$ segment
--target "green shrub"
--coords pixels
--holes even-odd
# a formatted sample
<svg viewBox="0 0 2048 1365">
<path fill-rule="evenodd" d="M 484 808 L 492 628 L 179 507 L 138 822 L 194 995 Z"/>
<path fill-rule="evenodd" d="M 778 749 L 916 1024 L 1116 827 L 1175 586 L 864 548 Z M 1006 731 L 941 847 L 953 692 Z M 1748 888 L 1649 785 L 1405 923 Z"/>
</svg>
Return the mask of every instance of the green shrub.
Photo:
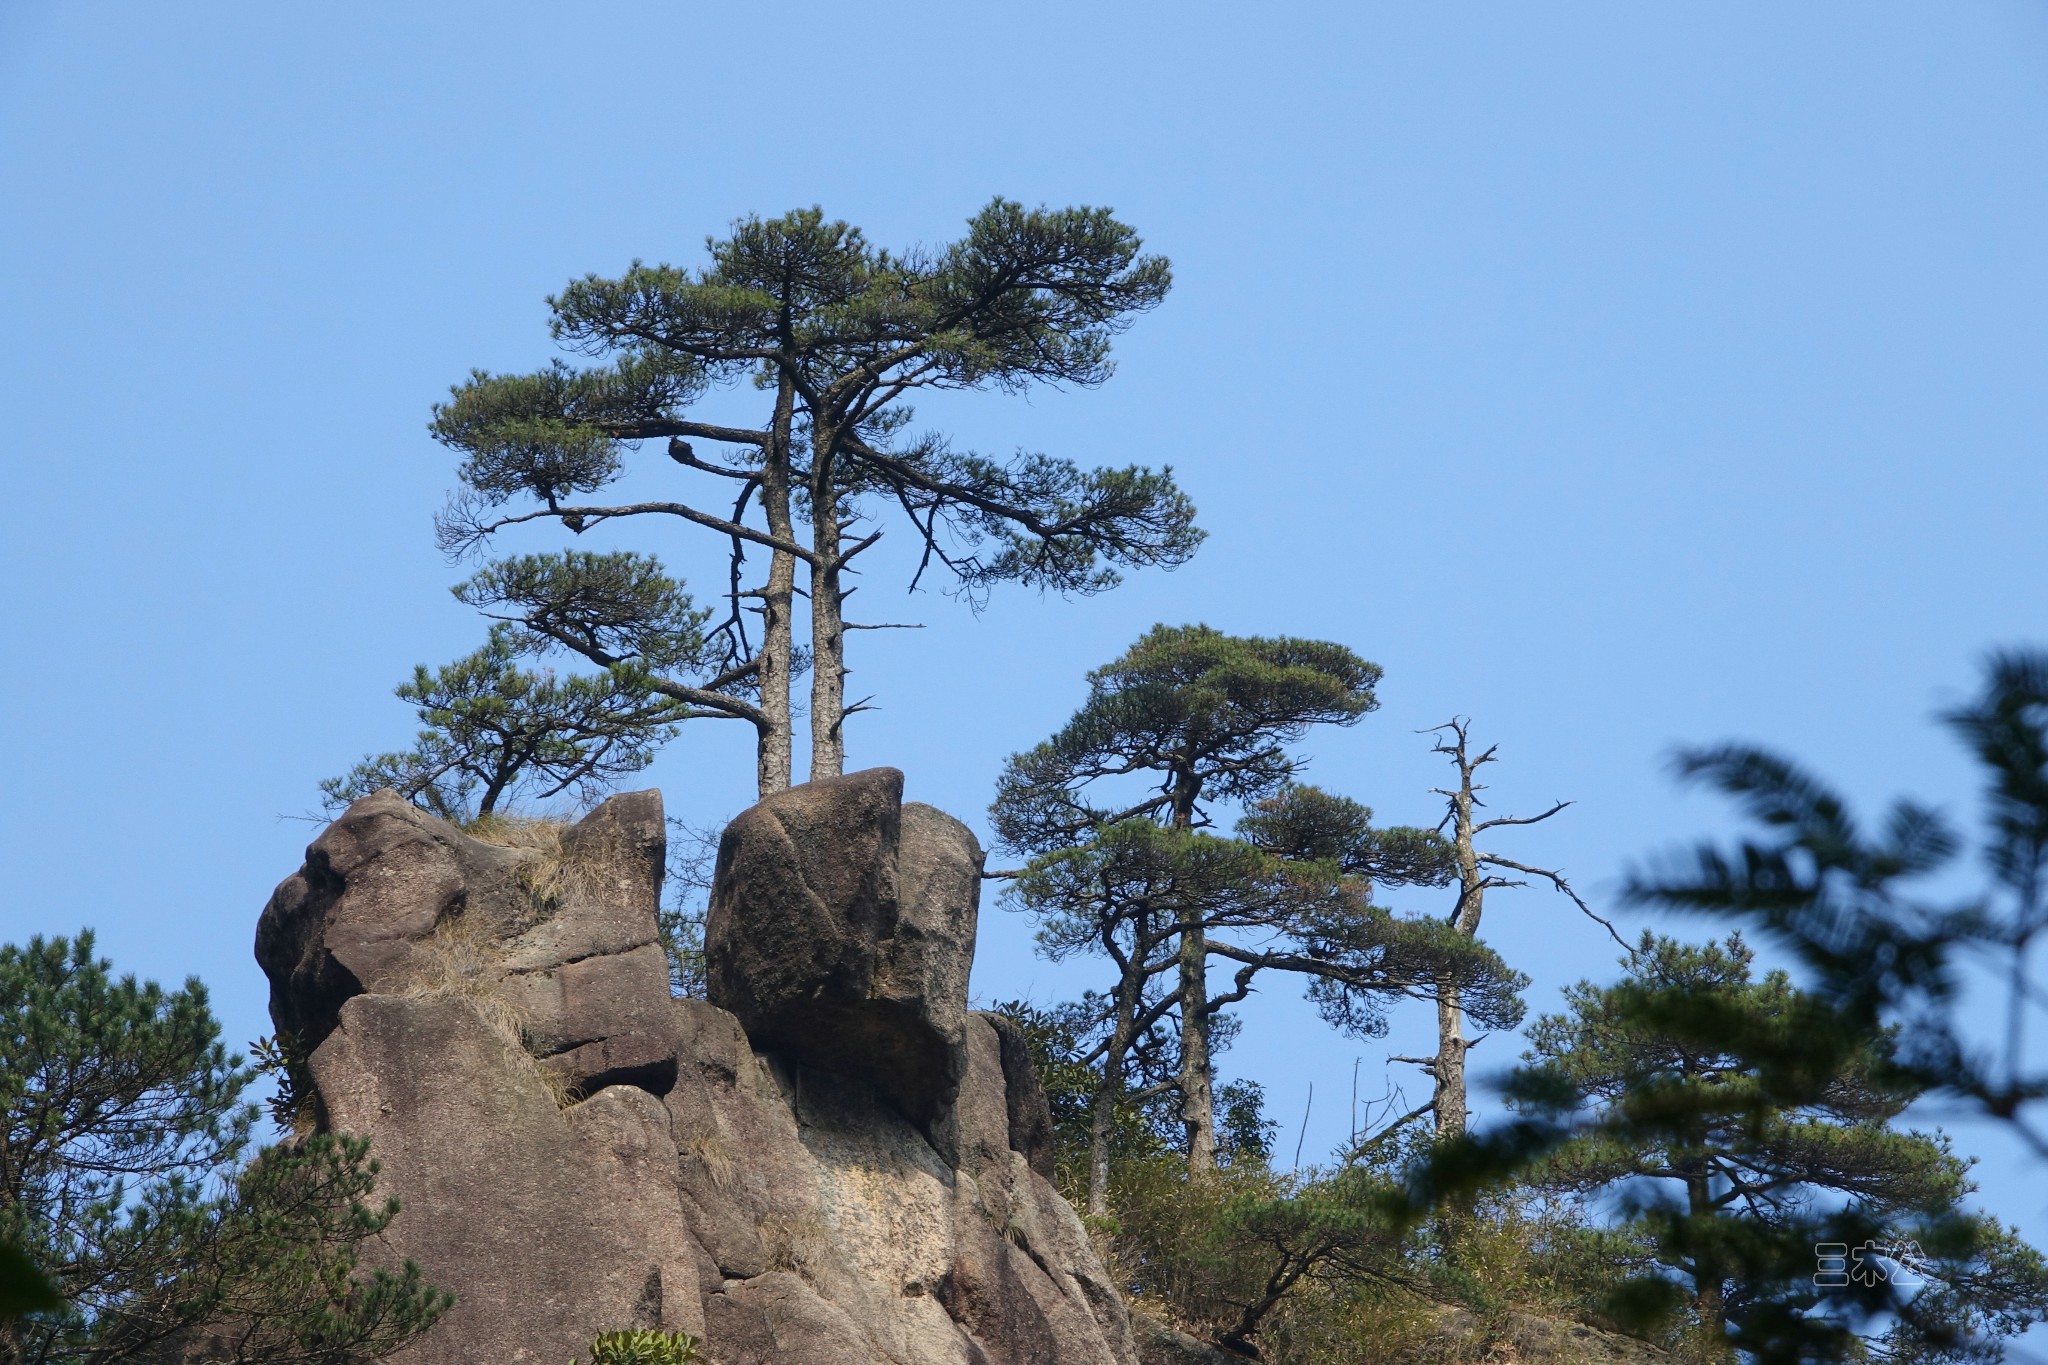
<svg viewBox="0 0 2048 1365">
<path fill-rule="evenodd" d="M 686 1333 L 640 1329 L 600 1333 L 590 1347 L 591 1365 L 702 1365 L 697 1341 Z"/>
</svg>

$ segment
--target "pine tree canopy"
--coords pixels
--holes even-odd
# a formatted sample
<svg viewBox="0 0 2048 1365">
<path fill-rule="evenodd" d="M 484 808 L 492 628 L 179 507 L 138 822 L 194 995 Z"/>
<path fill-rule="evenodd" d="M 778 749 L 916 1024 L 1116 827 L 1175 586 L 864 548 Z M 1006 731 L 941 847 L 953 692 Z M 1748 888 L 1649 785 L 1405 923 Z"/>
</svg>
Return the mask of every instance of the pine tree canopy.
<svg viewBox="0 0 2048 1365">
<path fill-rule="evenodd" d="M 1962 1168 L 1946 1156 L 1946 1141 L 1893 1132 L 1885 1126 L 1912 1097 L 1887 1070 L 1888 1040 L 1870 1036 L 1821 1059 L 1793 1086 L 1757 1066 L 1758 1053 L 1788 1054 L 1820 1015 L 1781 971 L 1752 979 L 1753 953 L 1736 935 L 1721 944 L 1691 945 L 1647 934 L 1622 983 L 1606 986 L 1581 983 L 1565 991 L 1569 1014 L 1543 1016 L 1530 1028 L 1530 1059 L 1592 1103 L 1624 1107 L 1644 1119 L 1639 1147 L 1621 1145 L 1610 1136 L 1564 1150 L 1557 1176 L 1575 1185 L 1634 1177 L 1710 1181 L 1709 1206 L 1769 1219 L 1816 1186 L 1865 1199 L 1886 1209 L 1914 1209 L 1952 1204 L 1965 1186 Z M 1661 1133 L 1653 1120 L 1664 1113 L 1680 1117 L 1672 1133 Z"/>
<path fill-rule="evenodd" d="M 565 795 L 591 797 L 621 776 L 643 769 L 688 711 L 679 702 L 652 689 L 638 660 L 621 660 L 601 675 L 562 675 L 520 667 L 519 658 L 533 651 L 532 637 L 503 624 L 493 627 L 483 649 L 434 671 L 418 665 L 414 678 L 396 689 L 398 697 L 413 705 L 422 727 L 412 749 L 367 758 L 348 773 L 321 784 L 330 810 L 388 786 L 410 801 L 458 823 L 494 813 L 510 799 L 541 802 Z"/>
<path fill-rule="evenodd" d="M 1273 794 L 1252 802 L 1236 826 L 1239 835 L 1270 854 L 1299 862 L 1332 864 L 1344 875 L 1382 884 L 1433 887 L 1449 884 L 1456 872 L 1452 846 L 1437 833 L 1412 827 L 1374 827 L 1371 807 L 1307 784 L 1290 783 Z"/>
<path fill-rule="evenodd" d="M 466 555 L 509 526 L 548 518 L 579 534 L 606 521 L 652 515 L 678 518 L 725 538 L 731 566 L 714 679 L 661 677 L 699 689 L 691 704 L 756 725 L 763 794 L 790 782 L 791 678 L 810 663 L 813 777 L 836 775 L 843 765 L 846 666 L 843 574 L 893 520 L 917 538 L 916 586 L 935 564 L 975 603 L 1001 581 L 1081 595 L 1114 587 L 1124 569 L 1182 564 L 1200 543 L 1193 507 L 1167 471 L 1134 466 L 1091 468 L 1035 451 L 999 458 L 957 449 L 944 433 L 917 431 L 907 399 L 923 390 L 1021 391 L 1042 383 L 1092 388 L 1110 377 L 1112 339 L 1166 296 L 1171 271 L 1103 208 L 1031 209 L 998 198 L 970 220 L 964 237 L 943 247 L 892 253 L 815 209 L 737 221 L 727 237 L 706 241 L 708 264 L 696 269 L 634 262 L 620 277 L 585 276 L 549 300 L 555 341 L 593 362 L 584 369 L 559 360 L 533 374 L 472 373 L 432 415 L 432 435 L 460 454 L 462 489 L 439 521 L 444 549 Z M 605 504 L 581 502 L 618 480 L 638 442 L 657 438 L 697 490 L 674 498 Z M 756 426 L 699 421 L 694 408 L 709 392 L 748 381 L 769 396 Z M 809 575 L 809 661 L 793 634 L 798 565 Z M 574 625 L 553 633 L 529 619 L 560 646 L 602 663 L 605 651 Z M 488 605 L 529 605 L 486 584 L 474 588 Z M 591 560 L 560 556 L 557 576 L 595 571 Z M 766 554 L 766 577 L 745 583 L 748 556 Z"/>
<path fill-rule="evenodd" d="M 616 279 L 588 275 L 549 300 L 556 340 L 611 364 L 581 371 L 559 361 L 532 375 L 474 374 L 434 411 L 432 434 L 465 457 L 459 475 L 474 497 L 444 522 L 457 546 L 489 531 L 475 514 L 525 495 L 556 513 L 567 496 L 596 492 L 622 472 L 625 444 L 655 436 L 724 441 L 739 447 L 740 463 L 715 470 L 746 479 L 765 456 L 769 433 L 690 421 L 684 412 L 712 386 L 788 373 L 811 420 L 845 424 L 832 455 L 845 463 L 831 486 L 900 504 L 940 559 L 974 587 L 1008 578 L 1065 591 L 1096 591 L 1116 582 L 1115 565 L 1179 564 L 1197 545 L 1191 506 L 1167 475 L 1132 467 L 1085 472 L 1070 462 L 1030 453 L 1007 462 L 957 452 L 936 436 L 891 446 L 910 414 L 888 405 L 917 388 L 1021 390 L 1038 381 L 1093 387 L 1111 376 L 1111 339 L 1165 297 L 1171 274 L 1163 258 L 1141 255 L 1136 235 L 1101 209 L 1032 210 L 998 199 L 969 222 L 968 237 L 941 250 L 898 255 L 871 247 L 860 231 L 812 209 L 736 222 L 729 238 L 707 240 L 710 268 L 635 265 Z M 583 513 L 585 526 L 609 516 L 680 508 L 654 505 Z M 678 462 L 704 469 L 691 447 L 676 449 Z M 790 542 L 789 553 L 813 561 L 821 551 Z M 764 529 L 740 534 L 758 545 L 776 540 Z M 992 538 L 995 552 L 976 556 L 970 547 Z M 965 553 L 934 533 L 943 525 Z"/>
<path fill-rule="evenodd" d="M 1380 668 L 1338 644 L 1291 638 L 1233 637 L 1204 625 L 1173 627 L 1157 625 L 1119 659 L 1090 673 L 1088 698 L 1070 721 L 1050 739 L 1007 761 L 991 815 L 1004 846 L 1026 852 L 1060 847 L 1087 832 L 1125 819 L 1168 814 L 1183 825 L 1204 821 L 1205 803 L 1221 800 L 1254 801 L 1274 795 L 1290 782 L 1299 764 L 1286 750 L 1316 724 L 1349 725 L 1375 709 Z M 1150 779 L 1155 790 L 1128 803 L 1104 804 L 1088 791 L 1095 782 L 1137 775 Z"/>
<path fill-rule="evenodd" d="M 521 626 L 529 653 L 560 645 L 613 669 L 625 668 L 644 677 L 651 690 L 670 677 L 696 675 L 714 666 L 717 654 L 702 630 L 711 613 L 696 606 L 681 584 L 666 575 L 653 558 L 629 552 L 597 553 L 570 551 L 513 557 L 491 565 L 454 589 L 457 599 L 498 621 Z M 728 678 L 723 685 L 734 687 L 743 679 Z"/>
<path fill-rule="evenodd" d="M 194 978 L 177 991 L 110 975 L 108 963 L 93 956 L 93 935 L 87 930 L 72 940 L 34 938 L 25 948 L 0 944 L 0 1114 L 5 1114 L 7 1160 L 0 1173 L 0 1239 L 26 1246 L 73 1248 L 62 1259 L 75 1260 L 117 1217 L 129 1194 L 150 1180 L 188 1188 L 239 1157 L 249 1140 L 255 1112 L 239 1099 L 252 1074 L 220 1044 L 204 986 Z"/>
<path fill-rule="evenodd" d="M 534 375 L 496 376 L 478 370 L 435 413 L 432 429 L 437 438 L 466 456 L 459 473 L 465 485 L 496 504 L 528 494 L 551 506 L 568 495 L 594 493 L 622 473 L 618 427 L 657 417 L 698 397 L 707 385 L 701 368 L 682 357 L 629 355 L 610 369 L 579 371 L 558 360 Z"/>
</svg>

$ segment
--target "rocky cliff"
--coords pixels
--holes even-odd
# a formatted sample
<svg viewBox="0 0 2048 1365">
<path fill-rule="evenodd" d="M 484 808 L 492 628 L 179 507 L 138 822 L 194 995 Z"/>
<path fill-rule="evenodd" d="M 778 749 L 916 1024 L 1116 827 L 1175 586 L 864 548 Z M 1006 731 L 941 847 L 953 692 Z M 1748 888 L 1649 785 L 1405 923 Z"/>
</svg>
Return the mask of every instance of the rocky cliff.
<svg viewBox="0 0 2048 1365">
<path fill-rule="evenodd" d="M 902 774 L 882 768 L 788 790 L 741 815 L 723 836 L 707 932 L 710 1002 L 672 999 L 655 919 L 665 853 L 659 794 L 616 796 L 572 828 L 526 827 L 487 843 L 381 792 L 356 803 L 309 847 L 305 866 L 280 886 L 258 924 L 257 955 L 272 984 L 272 1016 L 309 1051 L 309 1123 L 372 1138 L 382 1190 L 404 1202 L 387 1239 L 460 1299 L 446 1320 L 398 1358 L 407 1365 L 570 1360 L 601 1330 L 641 1326 L 692 1332 L 714 1365 L 1135 1365 L 1132 1324 L 1073 1213 L 1048 1182 L 1050 1119 L 1020 1039 L 1004 1020 L 965 1008 L 982 856 L 970 831 L 937 809 L 901 802 Z"/>
</svg>

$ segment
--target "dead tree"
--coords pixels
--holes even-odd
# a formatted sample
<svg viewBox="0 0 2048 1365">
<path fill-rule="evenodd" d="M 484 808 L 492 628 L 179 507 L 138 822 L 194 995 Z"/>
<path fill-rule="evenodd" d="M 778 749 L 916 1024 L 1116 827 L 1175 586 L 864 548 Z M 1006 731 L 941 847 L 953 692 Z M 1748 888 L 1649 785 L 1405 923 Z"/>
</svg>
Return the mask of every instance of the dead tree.
<svg viewBox="0 0 2048 1365">
<path fill-rule="evenodd" d="M 1480 768 L 1496 759 L 1497 746 L 1490 746 L 1474 757 L 1469 748 L 1469 717 L 1457 717 L 1423 733 L 1437 736 L 1432 752 L 1448 756 L 1457 772 L 1456 787 L 1431 789 L 1448 800 L 1446 814 L 1436 829 L 1449 833 L 1454 852 L 1458 895 L 1449 922 L 1462 937 L 1477 940 L 1487 890 L 1526 886 L 1533 877 L 1547 882 L 1611 935 L 1627 951 L 1633 951 L 1609 921 L 1592 911 L 1561 872 L 1528 864 L 1479 848 L 1479 837 L 1500 827 L 1535 825 L 1550 819 L 1573 803 L 1562 800 L 1536 815 L 1480 817 L 1485 805 L 1478 794 L 1488 789 L 1474 779 Z M 1453 980 L 1437 991 L 1438 1049 L 1432 1057 L 1393 1057 L 1394 1061 L 1419 1065 L 1433 1081 L 1434 1093 L 1426 1111 L 1433 1113 L 1439 1140 L 1455 1138 L 1467 1131 L 1467 1053 L 1488 1035 L 1465 1038 L 1461 987 Z"/>
</svg>

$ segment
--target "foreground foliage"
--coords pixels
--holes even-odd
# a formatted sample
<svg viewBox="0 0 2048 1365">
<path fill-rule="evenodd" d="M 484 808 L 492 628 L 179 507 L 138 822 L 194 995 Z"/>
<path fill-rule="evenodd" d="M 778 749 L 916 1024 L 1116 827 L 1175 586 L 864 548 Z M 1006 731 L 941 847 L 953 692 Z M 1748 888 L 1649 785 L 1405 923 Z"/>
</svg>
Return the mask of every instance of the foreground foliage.
<svg viewBox="0 0 2048 1365">
<path fill-rule="evenodd" d="M 593 1340 L 589 1365 L 698 1365 L 702 1360 L 697 1341 L 686 1333 L 637 1329 L 601 1333 Z"/>
<path fill-rule="evenodd" d="M 62 1300 L 45 1276 L 23 1252 L 12 1245 L 0 1244 L 0 1323 L 33 1313 L 54 1311 L 62 1308 Z"/>
<path fill-rule="evenodd" d="M 73 940 L 35 938 L 26 947 L 0 946 L 0 1093 L 5 1161 L 0 1163 L 0 1244 L 19 1246 L 63 1301 L 0 1324 L 0 1361 L 12 1365 L 141 1359 L 190 1348 L 213 1360 L 340 1363 L 387 1354 L 427 1329 L 450 1302 L 410 1262 L 395 1271 L 359 1269 L 360 1248 L 389 1224 L 397 1204 L 370 1198 L 377 1168 L 364 1141 L 325 1135 L 247 1155 L 254 1111 L 240 1100 L 251 1074 L 221 1046 L 204 989 L 195 979 L 176 992 L 111 974 L 86 931 Z"/>
<path fill-rule="evenodd" d="M 2048 1263 L 1990 1217 L 1965 1213 L 1959 1203 L 1974 1187 L 1945 1137 L 1892 1126 L 1921 1089 L 1895 1067 L 1891 1033 L 1811 1035 L 1829 1022 L 1824 1007 L 1777 972 L 1753 979 L 1750 952 L 1740 938 L 1695 947 L 1646 934 L 1621 983 L 1604 987 L 1583 983 L 1566 991 L 1568 1013 L 1539 1019 L 1530 1031 L 1532 1064 L 1514 1083 L 1526 1112 L 1588 1119 L 1523 1176 L 1540 1186 L 1581 1195 L 1613 1194 L 1626 1226 L 1645 1244 L 1656 1267 L 1626 1281 L 1606 1302 L 1611 1315 L 1651 1334 L 1674 1323 L 1711 1355 L 1722 1349 L 1821 1358 L 1864 1350 L 1849 1328 L 1879 1297 L 1840 1292 L 1927 1281 L 1933 1290 L 1910 1296 L 1875 1346 L 1890 1359 L 1939 1359 L 1974 1337 L 2009 1335 L 2048 1312 Z M 1865 1248 L 1851 1275 L 1817 1276 L 1814 1246 Z"/>
<path fill-rule="evenodd" d="M 1893 1132 L 1885 1121 L 1915 1099 L 1953 1097 L 2007 1121 L 2045 1153 L 2038 1113 L 2048 1079 L 2024 1068 L 2019 1044 L 2043 1006 L 2027 950 L 2045 922 L 2043 869 L 2048 866 L 2048 654 L 2017 652 L 1992 657 L 1980 695 L 1944 716 L 1981 762 L 1988 782 L 1980 891 L 1953 900 L 1921 889 L 1956 863 L 1965 843 L 1931 807 L 1902 800 L 1875 832 L 1864 829 L 1842 797 L 1794 763 L 1754 747 L 1731 745 L 1683 753 L 1679 772 L 1731 794 L 1757 824 L 1732 850 L 1706 843 L 1634 875 L 1629 892 L 1638 902 L 1737 919 L 1793 950 L 1809 973 L 1810 989 L 1751 982 L 1735 951 L 1665 947 L 1662 964 L 1613 989 L 1581 989 L 1572 1020 L 1539 1036 L 1539 1056 L 1509 1086 L 1521 1110 L 1518 1121 L 1436 1152 L 1405 1183 L 1402 1218 L 1414 1223 L 1461 1194 L 1578 1172 L 1589 1185 L 1623 1181 L 1623 1213 L 1653 1251 L 1653 1264 L 1608 1297 L 1607 1308 L 1637 1331 L 1681 1330 L 1703 1358 L 1774 1362 L 1882 1359 L 1940 1362 L 2002 1359 L 2003 1341 L 2048 1317 L 2048 1270 L 2039 1254 L 1993 1219 L 1961 1210 L 1966 1168 L 1940 1138 Z M 2003 994 L 2003 1017 L 1986 1039 L 1962 1001 L 1968 982 Z M 1817 1243 L 1849 1253 L 1842 1282 L 1815 1293 Z M 1676 1181 L 1685 1197 L 1660 1200 L 1654 1187 Z"/>
<path fill-rule="evenodd" d="M 1369 1158 L 1330 1168 L 1283 1173 L 1258 1160 L 1192 1179 L 1170 1159 L 1124 1164 L 1117 1172 L 1109 1259 L 1137 1306 L 1237 1355 L 1305 1365 L 1363 1362 L 1480 1361 L 1533 1321 L 1614 1327 L 1600 1312 L 1603 1282 L 1643 1262 L 1643 1250 L 1632 1238 L 1590 1225 L 1579 1211 L 1523 1188 L 1480 1198 L 1469 1208 L 1434 1220 L 1407 1221 L 1398 1213 L 1405 1166 L 1417 1148 L 1395 1143 Z"/>
<path fill-rule="evenodd" d="M 1281 1173 L 1272 1166 L 1272 1123 L 1263 1116 L 1259 1088 L 1240 1082 L 1226 1089 L 1216 1170 L 1190 1175 L 1178 1107 L 1161 1094 L 1122 1093 L 1114 1112 L 1105 1213 L 1088 1220 L 1109 1262 L 1138 1308 L 1242 1355 L 1292 1362 L 1478 1360 L 1515 1312 L 1597 1317 L 1598 1284 L 1639 1250 L 1621 1251 L 1628 1238 L 1594 1231 L 1568 1209 L 1525 1190 L 1486 1198 L 1456 1222 L 1402 1218 L 1403 1172 L 1430 1141 L 1419 1126 L 1400 1127 L 1367 1142 L 1336 1168 Z M 1056 1176 L 1063 1193 L 1078 1204 L 1088 1191 L 1091 1126 L 1102 1064 L 1075 1026 L 1085 1011 L 1009 1002 L 996 1007 L 1020 1023 L 1046 1086 L 1053 1114 Z"/>
<path fill-rule="evenodd" d="M 1794 952 L 1812 977 L 1812 990 L 1852 1029 L 1872 1029 L 1891 1019 L 1903 1023 L 1899 1061 L 1924 1085 L 2008 1124 L 2048 1160 L 2048 1069 L 2023 1057 L 2023 1040 L 2048 1018 L 2048 1001 L 2029 951 L 2048 926 L 2048 651 L 2013 649 L 1989 657 L 1978 695 L 1941 717 L 1979 765 L 1984 787 L 1983 820 L 1974 848 L 1933 806 L 1909 799 L 1896 802 L 1876 829 L 1866 828 L 1843 796 L 1795 762 L 1755 746 L 1727 745 L 1681 752 L 1679 776 L 1714 787 L 1733 799 L 1754 826 L 1731 850 L 1707 842 L 1661 860 L 1632 878 L 1631 893 L 1643 903 L 1736 918 Z M 1945 889 L 1966 852 L 1974 852 L 1982 881 L 1959 895 Z"/>
<path fill-rule="evenodd" d="M 1187 1172 L 1171 1112 L 1128 1103 L 1118 1111 L 1106 1214 L 1090 1221 L 1113 1268 L 1138 1305 L 1237 1354 L 1290 1362 L 1480 1360 L 1503 1341 L 1532 1351 L 1573 1323 L 1623 1335 L 1689 1360 L 1954 1362 L 2001 1359 L 1999 1341 L 2048 1317 L 2048 1262 L 1995 1219 L 1960 1208 L 1972 1185 L 1944 1139 L 1891 1126 L 1915 1091 L 1895 1088 L 1888 1036 L 1865 1037 L 1800 1070 L 1779 1060 L 1802 1049 L 1811 1004 L 1778 975 L 1752 981 L 1741 942 L 1696 947 L 1649 939 L 1619 985 L 1575 987 L 1568 1014 L 1543 1018 L 1532 1030 L 1534 1062 L 1514 1082 L 1523 1118 L 1477 1137 L 1443 1143 L 1413 1125 L 1382 1132 L 1335 1168 L 1282 1174 L 1256 1144 L 1206 1174 Z M 1094 1074 L 1052 1010 L 1023 1012 L 1054 1103 L 1059 1176 L 1071 1198 L 1085 1193 Z M 1836 1286 L 1816 1283 L 1815 1243 L 1860 1248 Z"/>
</svg>

